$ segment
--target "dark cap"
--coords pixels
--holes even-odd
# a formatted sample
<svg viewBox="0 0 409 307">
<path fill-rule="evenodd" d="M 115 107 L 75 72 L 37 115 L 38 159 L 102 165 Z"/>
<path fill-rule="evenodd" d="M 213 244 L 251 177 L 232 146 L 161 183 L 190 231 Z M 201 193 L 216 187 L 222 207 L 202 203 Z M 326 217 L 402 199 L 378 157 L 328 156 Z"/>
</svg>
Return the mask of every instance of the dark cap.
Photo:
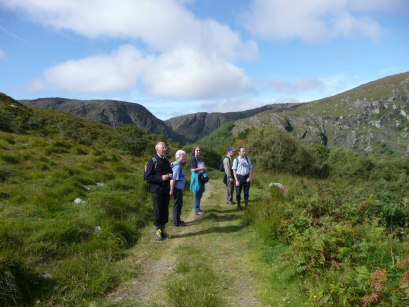
<svg viewBox="0 0 409 307">
<path fill-rule="evenodd" d="M 228 152 L 236 150 L 235 149 L 235 148 L 230 146 L 229 148 L 228 146 Z"/>
</svg>

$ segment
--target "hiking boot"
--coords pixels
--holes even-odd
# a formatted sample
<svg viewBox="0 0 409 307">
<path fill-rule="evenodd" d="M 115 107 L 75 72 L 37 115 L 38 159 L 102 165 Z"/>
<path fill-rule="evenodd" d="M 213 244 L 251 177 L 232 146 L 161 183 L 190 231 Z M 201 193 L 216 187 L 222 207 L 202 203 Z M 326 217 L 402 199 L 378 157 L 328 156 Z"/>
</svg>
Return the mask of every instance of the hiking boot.
<svg viewBox="0 0 409 307">
<path fill-rule="evenodd" d="M 169 238 L 170 238 L 170 236 L 167 232 L 166 228 L 162 228 L 161 231 L 161 235 L 162 239 Z"/>
<path fill-rule="evenodd" d="M 246 199 L 245 202 L 245 207 L 247 210 L 248 206 L 248 199 Z"/>
<path fill-rule="evenodd" d="M 238 210 L 242 210 L 242 207 L 240 203 L 238 203 L 238 207 L 237 205 Z"/>
<path fill-rule="evenodd" d="M 162 241 L 163 239 L 162 235 L 162 231 L 161 229 L 157 229 L 156 231 L 155 229 L 155 240 L 158 241 Z"/>
</svg>

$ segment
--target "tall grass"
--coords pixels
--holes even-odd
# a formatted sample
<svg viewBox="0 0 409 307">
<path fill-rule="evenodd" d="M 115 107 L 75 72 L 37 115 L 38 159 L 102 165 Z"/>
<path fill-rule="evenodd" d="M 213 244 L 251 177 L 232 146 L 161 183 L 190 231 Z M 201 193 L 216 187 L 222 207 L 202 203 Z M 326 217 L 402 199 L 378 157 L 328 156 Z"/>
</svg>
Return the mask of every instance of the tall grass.
<svg viewBox="0 0 409 307">
<path fill-rule="evenodd" d="M 146 200 L 148 196 L 146 186 L 137 170 L 143 169 L 143 161 L 126 156 L 114 149 L 94 145 L 94 149 L 87 149 L 70 141 L 52 138 L 47 140 L 40 136 L 26 135 L 13 135 L 9 137 L 3 133 L 3 139 L 14 141 L 7 142 L 7 148 L 0 148 L 0 217 L 2 221 L 0 228 L 0 305 L 81 305 L 107 293 L 126 277 L 124 271 L 116 263 L 126 255 L 126 250 L 135 244 L 139 236 L 139 229 L 144 226 L 151 215 L 151 207 Z M 72 202 L 78 197 L 84 199 L 85 203 L 77 205 Z M 18 155 L 10 154 L 18 151 Z"/>
</svg>

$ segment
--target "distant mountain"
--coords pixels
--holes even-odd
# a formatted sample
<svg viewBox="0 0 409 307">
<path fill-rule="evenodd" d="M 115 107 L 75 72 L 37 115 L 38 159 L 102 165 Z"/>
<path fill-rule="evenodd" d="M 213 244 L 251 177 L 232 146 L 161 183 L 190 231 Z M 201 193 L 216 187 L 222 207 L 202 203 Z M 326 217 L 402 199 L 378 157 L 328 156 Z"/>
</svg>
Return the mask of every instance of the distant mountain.
<svg viewBox="0 0 409 307">
<path fill-rule="evenodd" d="M 113 100 L 82 100 L 59 98 L 41 98 L 34 100 L 21 100 L 20 102 L 25 105 L 31 107 L 36 107 L 73 114 L 93 121 L 116 127 L 125 124 L 131 124 L 146 129 L 151 133 L 158 134 L 162 134 L 174 140 L 181 141 L 185 141 L 184 137 L 175 133 L 161 120 L 155 117 L 153 114 L 140 104 Z"/>
<path fill-rule="evenodd" d="M 256 128 L 265 125 L 273 125 L 290 133 L 305 143 L 320 143 L 333 147 L 339 147 L 362 150 L 367 152 L 409 154 L 409 72 L 407 72 L 374 81 L 337 95 L 311 102 L 299 104 L 274 104 L 255 109 L 240 112 L 218 113 L 207 113 L 203 112 L 175 117 L 165 121 L 161 121 L 145 108 L 139 104 L 112 100 L 78 100 L 58 98 L 48 98 L 20 101 L 25 105 L 55 110 L 74 114 L 98 122 L 114 126 L 125 124 L 133 124 L 139 127 L 146 128 L 150 133 L 163 134 L 169 138 L 185 143 L 190 142 L 195 142 L 211 133 L 226 123 L 232 123 L 228 126 L 233 136 L 249 128 Z M 228 131 L 223 127 L 223 136 L 228 137 Z"/>
<path fill-rule="evenodd" d="M 198 113 L 171 118 L 165 122 L 157 118 L 143 106 L 136 103 L 112 100 L 83 100 L 59 98 L 40 98 L 33 100 L 21 100 L 20 102 L 25 105 L 31 107 L 36 107 L 73 114 L 94 121 L 113 126 L 117 126 L 125 124 L 132 124 L 146 129 L 151 133 L 158 134 L 162 134 L 174 140 L 184 143 L 189 142 L 193 142 L 202 137 L 208 135 L 213 131 L 225 123 L 248 117 L 261 112 L 271 109 L 277 109 L 288 108 L 295 104 L 281 104 L 269 105 L 246 111 L 223 113 Z"/>
<path fill-rule="evenodd" d="M 290 109 L 278 110 L 269 110 L 236 122 L 231 133 L 236 134 L 249 128 L 258 127 L 270 124 L 285 130 L 294 135 L 305 143 L 322 143 L 331 147 L 336 146 L 345 148 L 362 150 L 367 152 L 386 153 L 403 153 L 409 156 L 409 72 L 406 72 L 376 80 L 340 94 L 308 103 L 301 104 Z"/>
<path fill-rule="evenodd" d="M 210 113 L 202 112 L 175 117 L 165 121 L 166 124 L 172 128 L 176 133 L 184 135 L 191 143 L 201 138 L 210 134 L 215 130 L 227 122 L 236 121 L 240 119 L 247 118 L 256 114 L 269 110 L 285 110 L 295 106 L 298 104 L 292 104 L 273 104 L 254 109 L 243 111 L 223 113 Z"/>
</svg>

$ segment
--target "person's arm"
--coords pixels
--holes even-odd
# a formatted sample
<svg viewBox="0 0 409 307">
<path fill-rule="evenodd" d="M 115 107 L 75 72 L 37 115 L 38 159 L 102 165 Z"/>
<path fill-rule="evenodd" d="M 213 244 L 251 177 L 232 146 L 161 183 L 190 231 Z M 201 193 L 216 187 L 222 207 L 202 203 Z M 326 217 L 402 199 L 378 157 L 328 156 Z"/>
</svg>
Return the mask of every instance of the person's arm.
<svg viewBox="0 0 409 307">
<path fill-rule="evenodd" d="M 251 158 L 248 158 L 249 170 L 249 176 L 247 180 L 249 183 L 252 179 L 252 167 L 253 169 L 252 163 L 250 159 Z"/>
<path fill-rule="evenodd" d="M 207 170 L 207 168 L 205 167 L 198 167 L 198 162 L 196 157 L 193 157 L 191 161 L 191 171 L 196 172 L 196 173 L 202 171 Z"/>
<path fill-rule="evenodd" d="M 174 193 L 174 189 L 178 180 L 179 180 L 180 170 L 181 172 L 181 166 L 178 164 L 177 164 L 172 167 L 173 177 L 173 178 L 170 182 L 170 195 L 173 195 Z"/>
<path fill-rule="evenodd" d="M 170 182 L 170 195 L 173 195 L 174 193 L 174 189 L 176 184 L 176 180 L 174 179 L 173 178 Z"/>
<path fill-rule="evenodd" d="M 229 158 L 225 157 L 227 158 L 224 158 L 223 163 L 224 168 L 227 178 L 231 181 L 233 181 L 233 175 L 230 167 Z"/>
</svg>

